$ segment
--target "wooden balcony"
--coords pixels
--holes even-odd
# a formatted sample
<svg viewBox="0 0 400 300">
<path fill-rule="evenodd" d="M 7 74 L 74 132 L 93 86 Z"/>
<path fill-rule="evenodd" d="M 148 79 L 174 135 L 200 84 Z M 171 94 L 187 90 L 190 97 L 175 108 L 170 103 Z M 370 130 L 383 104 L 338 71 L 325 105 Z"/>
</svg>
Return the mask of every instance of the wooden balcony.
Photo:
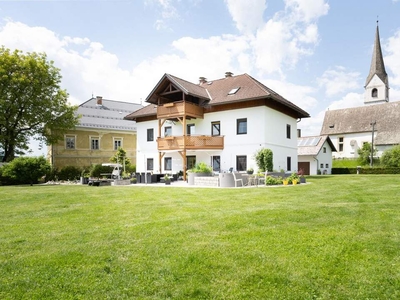
<svg viewBox="0 0 400 300">
<path fill-rule="evenodd" d="M 158 146 L 158 150 L 162 151 L 163 150 L 183 150 L 186 144 L 186 150 L 200 150 L 205 149 L 222 150 L 224 147 L 224 136 L 216 136 L 198 135 L 192 136 L 173 136 L 162 138 L 157 139 Z"/>
<path fill-rule="evenodd" d="M 203 108 L 195 104 L 188 102 L 180 101 L 178 102 L 167 103 L 157 107 L 157 118 L 160 119 L 162 118 L 165 119 L 180 117 L 186 116 L 194 118 L 204 118 L 204 113 Z"/>
</svg>

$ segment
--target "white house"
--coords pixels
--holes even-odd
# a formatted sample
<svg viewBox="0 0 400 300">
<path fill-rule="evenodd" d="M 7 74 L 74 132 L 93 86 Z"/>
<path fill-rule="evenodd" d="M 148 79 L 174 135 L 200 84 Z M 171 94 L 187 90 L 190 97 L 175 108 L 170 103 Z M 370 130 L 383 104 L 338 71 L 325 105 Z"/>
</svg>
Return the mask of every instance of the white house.
<svg viewBox="0 0 400 300">
<path fill-rule="evenodd" d="M 328 136 L 309 136 L 307 137 L 298 137 L 298 170 L 302 170 L 304 175 L 317 175 L 318 171 L 322 174 L 332 174 L 332 153 L 337 151 L 331 140 Z"/>
<path fill-rule="evenodd" d="M 126 119 L 135 120 L 137 128 L 137 172 L 175 173 L 192 168 L 196 163 L 203 162 L 212 166 L 215 172 L 224 172 L 232 168 L 236 171 L 245 171 L 250 168 L 258 169 L 253 156 L 258 149 L 267 148 L 273 151 L 274 170 L 297 171 L 297 120 L 308 117 L 309 114 L 247 74 L 235 76 L 228 71 L 222 79 L 209 81 L 200 76 L 200 82 L 195 84 L 168 74 L 163 76 L 146 99 L 149 105 L 128 115 Z"/>
<path fill-rule="evenodd" d="M 358 151 L 366 142 L 371 143 L 377 152 L 377 156 L 381 156 L 384 151 L 400 143 L 400 129 L 397 125 L 400 121 L 400 102 L 389 103 L 389 89 L 388 76 L 386 72 L 381 49 L 378 25 L 376 31 L 374 47 L 370 69 L 366 82 L 364 100 L 364 106 L 359 107 L 335 110 L 330 110 L 325 113 L 324 120 L 320 134 L 329 136 L 337 149 L 336 158 L 358 158 Z"/>
</svg>

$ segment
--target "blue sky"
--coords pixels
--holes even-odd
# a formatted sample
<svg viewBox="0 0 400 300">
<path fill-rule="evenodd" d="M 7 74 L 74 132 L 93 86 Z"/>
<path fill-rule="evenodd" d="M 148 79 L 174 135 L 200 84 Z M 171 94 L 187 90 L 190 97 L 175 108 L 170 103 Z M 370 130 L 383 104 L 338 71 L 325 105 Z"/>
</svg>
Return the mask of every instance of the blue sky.
<svg viewBox="0 0 400 300">
<path fill-rule="evenodd" d="M 227 70 L 237 74 L 248 73 L 310 113 L 311 118 L 302 120 L 299 124 L 304 136 L 319 134 L 325 110 L 363 105 L 364 84 L 369 71 L 377 18 L 379 22 L 380 34 L 386 68 L 389 75 L 390 101 L 400 101 L 400 0 L 338 0 L 334 1 L 314 0 L 136 0 L 26 1 L 0 1 L 0 43 L 8 48 L 29 51 L 45 52 L 61 70 L 63 78 L 62 87 L 68 90 L 71 104 L 79 104 L 96 95 L 111 99 L 139 103 L 144 100 L 164 73 L 169 73 L 195 83 L 203 76 L 210 80 L 221 78 Z M 31 149 L 38 154 L 37 144 Z"/>
</svg>

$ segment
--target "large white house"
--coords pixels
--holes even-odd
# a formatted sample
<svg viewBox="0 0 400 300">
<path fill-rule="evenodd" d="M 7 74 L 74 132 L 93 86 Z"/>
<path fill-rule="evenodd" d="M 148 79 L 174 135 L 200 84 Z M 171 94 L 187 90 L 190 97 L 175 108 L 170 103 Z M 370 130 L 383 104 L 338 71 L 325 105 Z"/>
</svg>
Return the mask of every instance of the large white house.
<svg viewBox="0 0 400 300">
<path fill-rule="evenodd" d="M 182 170 L 184 174 L 197 163 L 202 162 L 212 166 L 215 172 L 225 172 L 232 168 L 236 171 L 245 171 L 250 168 L 257 169 L 253 154 L 263 148 L 267 148 L 273 151 L 274 170 L 297 171 L 297 123 L 299 119 L 309 117 L 309 114 L 247 74 L 235 76 L 227 71 L 225 77 L 217 80 L 207 81 L 204 77 L 200 77 L 200 82 L 195 84 L 168 74 L 164 74 L 145 101 L 150 104 L 127 116 L 126 119 L 135 120 L 137 127 L 137 172 L 170 173 L 174 174 Z"/>
<path fill-rule="evenodd" d="M 374 47 L 370 69 L 366 82 L 364 98 L 364 105 L 359 107 L 335 110 L 330 110 L 325 113 L 324 120 L 320 135 L 329 135 L 337 150 L 333 157 L 340 158 L 357 158 L 359 149 L 367 142 L 372 144 L 377 152 L 376 156 L 381 156 L 384 151 L 400 143 L 400 127 L 396 125 L 400 122 L 400 102 L 389 103 L 389 89 L 388 76 L 386 72 L 381 49 L 378 25 L 376 31 Z"/>
</svg>

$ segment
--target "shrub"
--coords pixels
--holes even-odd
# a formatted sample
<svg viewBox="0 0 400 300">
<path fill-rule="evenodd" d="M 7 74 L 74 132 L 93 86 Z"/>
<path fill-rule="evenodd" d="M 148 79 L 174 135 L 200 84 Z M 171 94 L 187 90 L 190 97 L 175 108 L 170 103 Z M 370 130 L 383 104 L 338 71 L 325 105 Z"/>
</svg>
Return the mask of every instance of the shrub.
<svg viewBox="0 0 400 300">
<path fill-rule="evenodd" d="M 212 172 L 212 167 L 207 165 L 206 163 L 202 162 L 197 164 L 196 164 L 194 168 L 190 169 L 189 171 L 193 173 L 202 173 L 211 174 Z"/>
<path fill-rule="evenodd" d="M 381 164 L 385 166 L 386 167 L 400 167 L 400 145 L 398 145 L 394 147 L 385 151 L 382 156 L 380 160 Z"/>
<path fill-rule="evenodd" d="M 42 156 L 38 157 L 18 157 L 2 167 L 2 182 L 8 184 L 34 184 L 38 183 L 39 179 L 46 176 L 48 173 L 50 175 L 51 167 L 48 161 Z"/>
<path fill-rule="evenodd" d="M 57 176 L 59 180 L 77 180 L 80 178 L 82 171 L 82 169 L 78 167 L 74 166 L 66 166 L 62 168 L 61 168 L 59 172 L 57 172 Z"/>
<path fill-rule="evenodd" d="M 297 173 L 292 173 L 287 179 L 289 184 L 292 184 L 294 179 L 295 180 L 298 182 L 299 181 L 299 177 Z"/>
<path fill-rule="evenodd" d="M 267 176 L 266 179 L 265 184 L 268 185 L 279 185 L 283 183 L 281 182 L 283 182 L 281 177 L 276 178 L 271 176 Z"/>
<path fill-rule="evenodd" d="M 101 177 L 101 174 L 104 173 L 112 173 L 113 169 L 112 167 L 108 166 L 103 166 L 100 164 L 97 164 L 93 165 L 90 171 L 90 176 L 93 177 L 97 177 L 97 178 Z"/>
</svg>

